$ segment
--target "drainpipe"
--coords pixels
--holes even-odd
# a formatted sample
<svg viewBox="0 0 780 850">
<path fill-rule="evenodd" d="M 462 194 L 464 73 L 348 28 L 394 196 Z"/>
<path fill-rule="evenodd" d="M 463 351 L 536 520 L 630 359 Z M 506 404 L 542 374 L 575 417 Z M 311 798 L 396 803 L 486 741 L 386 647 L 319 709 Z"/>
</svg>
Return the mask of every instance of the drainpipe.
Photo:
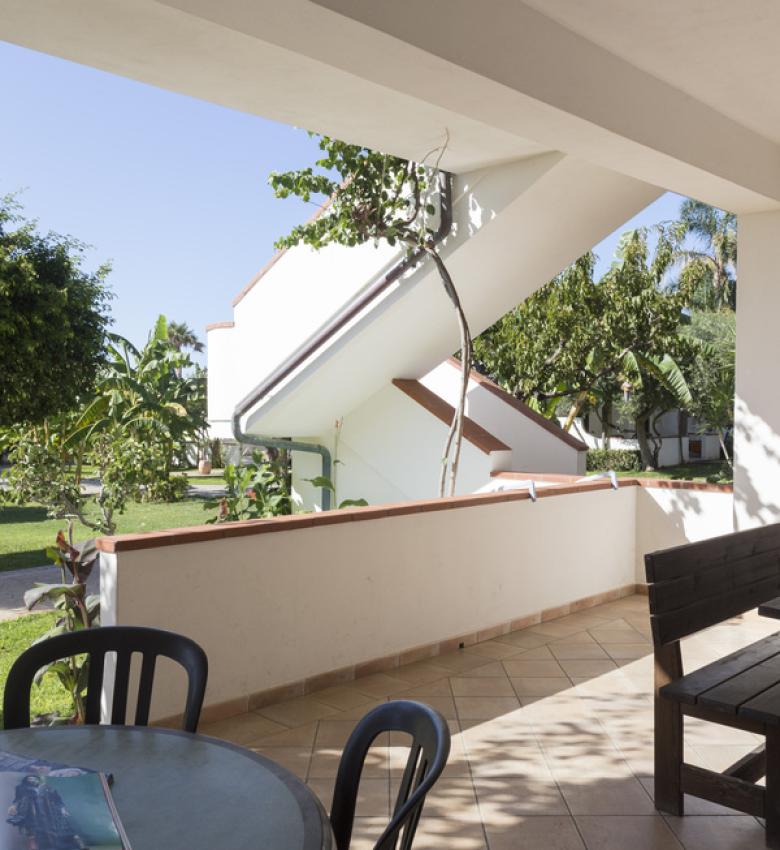
<svg viewBox="0 0 780 850">
<path fill-rule="evenodd" d="M 313 336 L 286 359 L 236 406 L 232 418 L 232 428 L 233 436 L 239 444 L 243 443 L 263 448 L 275 448 L 319 454 L 322 458 L 322 475 L 330 480 L 332 467 L 331 453 L 324 445 L 292 441 L 283 438 L 259 436 L 245 433 L 241 427 L 241 418 L 253 407 L 260 402 L 288 376 L 334 336 L 353 318 L 377 298 L 407 271 L 425 257 L 425 251 L 418 249 L 401 260 L 378 281 L 350 301 L 318 330 Z M 444 240 L 452 228 L 452 174 L 440 171 L 439 177 L 441 189 L 440 200 L 440 221 L 438 229 L 431 238 L 432 245 L 436 246 Z M 331 490 L 322 487 L 322 510 L 329 510 L 331 506 Z"/>
<path fill-rule="evenodd" d="M 332 469 L 331 453 L 325 446 L 318 444 L 299 442 L 286 439 L 252 435 L 242 431 L 240 421 L 243 412 L 239 407 L 234 412 L 232 420 L 232 434 L 239 444 L 239 450 L 242 443 L 264 448 L 271 448 L 312 453 L 316 453 L 322 456 L 322 476 L 331 479 Z M 331 491 L 326 487 L 322 487 L 322 510 L 326 511 L 331 509 Z"/>
</svg>

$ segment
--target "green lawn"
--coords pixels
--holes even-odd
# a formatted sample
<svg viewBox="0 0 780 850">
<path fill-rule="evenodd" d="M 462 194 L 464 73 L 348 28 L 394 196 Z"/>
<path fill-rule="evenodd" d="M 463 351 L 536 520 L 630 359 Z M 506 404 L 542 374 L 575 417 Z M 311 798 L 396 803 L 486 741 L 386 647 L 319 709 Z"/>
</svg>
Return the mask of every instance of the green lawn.
<svg viewBox="0 0 780 850">
<path fill-rule="evenodd" d="M 49 629 L 56 616 L 52 613 L 43 613 L 21 617 L 15 620 L 0 622 L 0 728 L 2 728 L 2 697 L 8 672 L 14 660 L 33 643 L 35 639 Z M 39 686 L 33 686 L 31 701 L 31 715 L 36 715 L 56 712 L 65 715 L 71 714 L 71 699 L 53 676 L 46 676 Z"/>
<path fill-rule="evenodd" d="M 0 571 L 41 565 L 49 562 L 44 553 L 46 547 L 53 545 L 58 530 L 66 528 L 65 521 L 47 519 L 45 508 L 31 505 L 21 507 L 0 505 Z M 131 503 L 124 514 L 118 518 L 118 533 L 142 532 L 199 525 L 214 515 L 215 511 L 204 510 L 202 499 L 193 498 L 175 503 Z M 77 524 L 75 529 L 76 539 L 86 539 L 90 533 L 86 528 Z"/>
<path fill-rule="evenodd" d="M 706 462 L 685 464 L 648 471 L 636 472 L 617 472 L 618 477 L 638 478 L 647 478 L 685 480 L 704 482 L 711 478 L 717 478 L 717 483 L 732 483 L 732 471 L 725 462 Z"/>
</svg>

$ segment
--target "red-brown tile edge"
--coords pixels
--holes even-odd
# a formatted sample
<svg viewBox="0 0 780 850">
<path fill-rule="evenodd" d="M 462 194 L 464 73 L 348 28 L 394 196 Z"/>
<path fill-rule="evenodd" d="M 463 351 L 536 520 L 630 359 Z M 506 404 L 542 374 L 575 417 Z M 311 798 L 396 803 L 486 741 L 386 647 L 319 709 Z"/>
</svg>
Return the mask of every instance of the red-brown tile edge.
<svg viewBox="0 0 780 850">
<path fill-rule="evenodd" d="M 640 479 L 634 479 L 642 488 L 680 489 L 710 492 L 729 493 L 733 493 L 733 484 L 722 484 L 706 482 L 698 482 L 669 479 Z"/>
<path fill-rule="evenodd" d="M 318 513 L 278 517 L 271 519 L 243 521 L 142 533 L 127 534 L 100 538 L 96 546 L 101 552 L 112 553 L 193 543 L 259 534 L 297 530 L 354 521 L 358 522 L 403 516 L 412 514 L 483 506 L 498 503 L 529 500 L 529 495 L 525 490 L 497 493 L 475 494 L 360 508 L 351 508 Z M 609 481 L 601 479 L 577 484 L 552 486 L 538 491 L 538 498 L 544 498 L 609 489 L 611 485 Z M 619 487 L 638 486 L 638 479 L 620 479 Z M 724 485 L 706 485 L 712 487 Z"/>
<path fill-rule="evenodd" d="M 235 325 L 234 321 L 220 321 L 207 324 L 206 329 L 207 332 L 220 329 L 232 329 Z"/>
</svg>

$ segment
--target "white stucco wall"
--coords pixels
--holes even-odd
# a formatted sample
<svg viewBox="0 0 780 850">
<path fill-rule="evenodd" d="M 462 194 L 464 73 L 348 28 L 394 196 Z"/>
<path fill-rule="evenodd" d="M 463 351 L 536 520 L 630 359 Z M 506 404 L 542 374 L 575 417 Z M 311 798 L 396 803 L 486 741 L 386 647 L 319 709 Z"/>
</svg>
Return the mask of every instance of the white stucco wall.
<svg viewBox="0 0 780 850">
<path fill-rule="evenodd" d="M 472 379 L 468 384 L 466 415 L 512 449 L 509 469 L 516 471 L 540 472 L 585 475 L 586 453 L 571 446 L 482 386 Z M 454 406 L 460 394 L 461 374 L 450 362 L 445 362 L 422 378 L 420 382 Z"/>
<path fill-rule="evenodd" d="M 344 417 L 337 453 L 336 475 L 339 500 L 347 498 L 364 498 L 372 505 L 408 500 L 433 498 L 437 496 L 440 467 L 448 426 L 400 390 L 391 384 L 371 397 L 362 405 Z M 489 482 L 491 472 L 499 466 L 509 468 L 509 457 L 507 452 L 485 453 L 464 438 L 457 483 L 457 495 L 473 492 Z M 304 504 L 308 509 L 320 503 L 320 493 L 303 480 L 321 473 L 319 458 L 296 453 L 293 457 L 293 478 L 295 490 L 304 497 Z M 335 453 L 334 430 L 312 439 L 327 446 Z"/>
<path fill-rule="evenodd" d="M 726 531 L 731 519 L 730 494 L 693 490 L 667 490 L 622 486 L 619 490 L 603 489 L 541 497 L 536 503 L 509 495 L 489 503 L 381 516 L 370 510 L 354 512 L 351 521 L 328 524 L 329 517 L 302 520 L 309 526 L 293 528 L 289 519 L 270 520 L 279 531 L 252 534 L 252 526 L 242 526 L 242 535 L 103 555 L 101 568 L 104 622 L 149 625 L 172 629 L 195 638 L 207 652 L 211 666 L 206 704 L 214 704 L 424 644 L 486 629 L 497 624 L 641 581 L 639 566 L 643 553 Z M 163 668 L 155 692 L 154 717 L 166 716 L 180 710 L 182 681 Z"/>
<path fill-rule="evenodd" d="M 460 508 L 120 553 L 117 557 L 114 607 L 107 599 L 107 621 L 165 627 L 191 636 L 205 648 L 211 664 L 206 704 L 226 701 L 252 692 L 492 625 L 633 582 L 634 513 L 635 487 L 541 499 L 503 502 L 476 507 Z M 154 716 L 167 716 L 180 710 L 180 688 L 167 684 L 164 670 L 155 690 Z M 614 530 L 606 539 L 602 529 L 606 516 Z M 563 529 L 568 543 L 560 542 Z"/>
<path fill-rule="evenodd" d="M 644 555 L 650 552 L 733 532 L 733 508 L 734 498 L 731 492 L 682 488 L 644 487 L 637 490 L 636 513 L 636 582 L 645 582 Z"/>
<path fill-rule="evenodd" d="M 234 328 L 221 328 L 208 331 L 209 417 L 215 436 L 228 436 L 224 423 L 229 423 L 236 404 L 268 374 L 304 342 L 363 287 L 373 281 L 399 253 L 382 242 L 378 247 L 368 243 L 354 248 L 333 245 L 316 251 L 304 245 L 285 251 L 233 307 Z"/>
<path fill-rule="evenodd" d="M 780 270 L 777 247 L 780 242 L 780 211 L 739 216 L 738 243 L 738 279 L 736 384 L 734 451 L 735 457 L 735 520 L 737 528 L 743 529 L 778 521 L 780 517 L 780 395 L 777 391 L 776 365 L 780 359 L 780 335 L 777 328 L 777 318 L 780 314 Z"/>
</svg>

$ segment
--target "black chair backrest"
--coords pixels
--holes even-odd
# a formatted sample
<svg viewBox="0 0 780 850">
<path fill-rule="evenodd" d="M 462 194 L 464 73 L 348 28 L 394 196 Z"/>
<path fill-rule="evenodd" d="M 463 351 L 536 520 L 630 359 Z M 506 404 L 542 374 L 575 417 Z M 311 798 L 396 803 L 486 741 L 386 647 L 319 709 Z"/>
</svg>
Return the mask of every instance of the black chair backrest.
<svg viewBox="0 0 780 850">
<path fill-rule="evenodd" d="M 410 850 L 426 795 L 442 773 L 450 751 L 450 732 L 446 721 L 437 711 L 422 703 L 400 700 L 385 703 L 372 710 L 357 724 L 343 751 L 334 788 L 331 819 L 337 850 L 348 850 L 351 839 L 360 778 L 364 762 L 371 745 L 380 734 L 394 731 L 408 734 L 412 739 L 409 755 L 390 822 L 376 843 L 375 850 L 394 850 L 401 836 L 400 850 Z"/>
<path fill-rule="evenodd" d="M 126 718 L 131 658 L 134 653 L 141 654 L 142 660 L 134 725 L 143 726 L 148 724 L 156 659 L 163 656 L 178 662 L 188 673 L 188 687 L 182 728 L 190 733 L 196 731 L 204 696 L 208 672 L 207 657 L 202 648 L 192 640 L 172 632 L 145 627 L 125 626 L 105 626 L 60 635 L 33 645 L 18 657 L 8 673 L 4 697 L 4 724 L 6 729 L 25 728 L 30 725 L 30 692 L 37 670 L 51 662 L 83 654 L 89 655 L 87 691 L 85 706 L 85 723 L 99 724 L 101 712 L 101 697 L 106 653 L 116 653 L 111 723 L 124 725 Z"/>
<path fill-rule="evenodd" d="M 736 616 L 780 595 L 780 523 L 721 536 L 645 555 L 646 578 L 649 584 L 649 601 L 654 642 L 658 646 L 665 645 Z"/>
</svg>

